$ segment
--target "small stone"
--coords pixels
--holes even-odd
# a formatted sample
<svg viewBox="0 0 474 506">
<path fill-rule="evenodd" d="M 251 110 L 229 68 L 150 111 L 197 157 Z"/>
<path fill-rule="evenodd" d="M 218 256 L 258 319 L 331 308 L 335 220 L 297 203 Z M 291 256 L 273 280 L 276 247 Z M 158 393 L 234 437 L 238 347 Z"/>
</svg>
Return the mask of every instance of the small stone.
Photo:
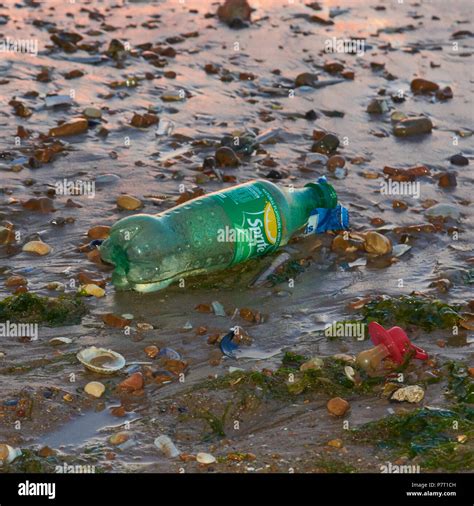
<svg viewBox="0 0 474 506">
<path fill-rule="evenodd" d="M 216 462 L 216 458 L 212 455 L 208 453 L 201 452 L 196 455 L 196 460 L 198 463 L 207 465 L 212 464 Z"/>
<path fill-rule="evenodd" d="M 298 75 L 295 80 L 295 87 L 307 86 L 314 87 L 314 85 L 318 80 L 318 76 L 315 74 L 305 72 Z"/>
<path fill-rule="evenodd" d="M 68 393 L 67 393 L 63 396 L 63 400 L 66 402 L 73 402 L 74 399 L 72 395 Z"/>
<path fill-rule="evenodd" d="M 120 316 L 118 316 L 112 313 L 102 314 L 102 319 L 105 324 L 112 327 L 117 328 L 122 328 L 122 329 L 130 325 L 132 320 L 132 319 L 125 318 Z"/>
<path fill-rule="evenodd" d="M 109 226 L 98 225 L 98 226 L 93 227 L 87 232 L 88 237 L 94 240 L 101 239 L 105 239 L 109 236 L 111 227 Z"/>
<path fill-rule="evenodd" d="M 368 104 L 367 108 L 367 112 L 370 114 L 383 114 L 388 111 L 390 110 L 389 104 L 387 100 L 383 98 L 375 98 Z"/>
<path fill-rule="evenodd" d="M 402 120 L 395 125 L 393 131 L 395 136 L 400 137 L 405 137 L 422 134 L 431 133 L 433 125 L 430 119 L 421 115 L 420 117 L 410 117 Z"/>
<path fill-rule="evenodd" d="M 47 244 L 42 241 L 38 240 L 39 241 L 31 241 L 25 244 L 22 249 L 23 251 L 36 254 L 42 256 L 49 254 L 52 250 L 52 248 Z"/>
<path fill-rule="evenodd" d="M 344 70 L 344 66 L 342 63 L 335 61 L 330 61 L 325 63 L 323 69 L 327 72 L 331 74 L 336 74 Z"/>
<path fill-rule="evenodd" d="M 312 109 L 305 113 L 305 119 L 309 121 L 313 121 L 317 119 L 317 115 L 315 111 Z"/>
<path fill-rule="evenodd" d="M 153 330 L 154 326 L 146 322 L 137 322 L 136 327 L 137 325 L 137 330 L 144 332 L 148 331 Z"/>
<path fill-rule="evenodd" d="M 105 295 L 105 290 L 97 285 L 92 283 L 88 284 L 81 287 L 81 291 L 87 295 L 89 296 L 93 296 L 99 298 L 104 297 Z"/>
<path fill-rule="evenodd" d="M 112 435 L 109 439 L 109 441 L 112 445 L 117 446 L 122 444 L 128 440 L 129 439 L 129 435 L 125 432 L 119 432 L 117 433 Z"/>
<path fill-rule="evenodd" d="M 390 118 L 392 123 L 396 123 L 401 121 L 407 118 L 407 115 L 404 113 L 400 111 L 395 111 L 391 114 Z"/>
<path fill-rule="evenodd" d="M 100 398 L 103 394 L 105 391 L 105 387 L 102 383 L 94 381 L 91 381 L 93 382 L 89 382 L 84 388 L 84 391 L 88 394 L 94 396 L 92 397 Z"/>
<path fill-rule="evenodd" d="M 417 403 L 421 401 L 424 397 L 424 391 L 421 387 L 416 385 L 404 387 L 395 391 L 391 398 L 393 400 L 401 402 L 406 401 L 412 403 Z"/>
<path fill-rule="evenodd" d="M 143 207 L 143 203 L 138 199 L 132 196 L 128 195 L 120 195 L 117 199 L 117 205 L 120 209 L 127 210 L 136 210 L 142 207 Z"/>
<path fill-rule="evenodd" d="M 47 446 L 45 446 L 38 451 L 38 456 L 45 458 L 53 456 L 57 455 L 56 454 L 56 452 L 54 450 Z"/>
<path fill-rule="evenodd" d="M 438 184 L 440 187 L 445 188 L 453 187 L 457 186 L 457 182 L 456 175 L 453 173 L 449 173 L 447 172 L 440 175 Z"/>
<path fill-rule="evenodd" d="M 91 107 L 87 107 L 83 112 L 84 116 L 88 117 L 86 118 L 96 119 L 100 119 L 102 115 L 102 111 L 99 109 Z"/>
<path fill-rule="evenodd" d="M 415 93 L 420 94 L 424 94 L 436 92 L 440 87 L 435 83 L 421 78 L 416 78 L 411 83 L 411 90 Z"/>
<path fill-rule="evenodd" d="M 345 400 L 339 397 L 336 397 L 329 400 L 327 404 L 327 408 L 330 414 L 337 416 L 343 416 L 350 408 L 349 403 Z"/>
<path fill-rule="evenodd" d="M 51 137 L 64 137 L 68 136 L 77 135 L 86 132 L 88 128 L 88 122 L 86 118 L 76 118 L 59 126 L 51 129 L 50 130 L 48 135 Z"/>
<path fill-rule="evenodd" d="M 325 134 L 321 139 L 316 141 L 312 146 L 311 151 L 314 152 L 329 155 L 336 151 L 339 145 L 339 139 L 335 135 L 331 134 Z"/>
<path fill-rule="evenodd" d="M 137 128 L 147 128 L 152 125 L 159 123 L 159 118 L 156 114 L 146 113 L 142 115 L 135 113 L 131 121 L 131 125 Z"/>
<path fill-rule="evenodd" d="M 392 250 L 392 245 L 390 239 L 381 234 L 377 232 L 372 231 L 367 233 L 364 244 L 365 250 L 369 253 L 377 255 L 384 255 L 390 253 Z"/>
<path fill-rule="evenodd" d="M 436 91 L 435 95 L 438 100 L 445 100 L 452 99 L 454 95 L 452 90 L 448 85 L 446 88 L 440 89 Z"/>
<path fill-rule="evenodd" d="M 341 439 L 334 439 L 329 441 L 328 441 L 327 445 L 331 447 L 337 448 L 339 449 L 343 447 L 343 443 Z"/>
<path fill-rule="evenodd" d="M 392 200 L 392 205 L 393 209 L 398 210 L 405 210 L 408 208 L 408 204 L 404 201 L 398 200 L 394 200 L 393 202 Z"/>
<path fill-rule="evenodd" d="M 317 357 L 312 357 L 311 359 L 304 363 L 300 366 L 300 371 L 315 370 L 321 369 L 324 363 L 324 362 L 321 358 Z"/>
<path fill-rule="evenodd" d="M 184 100 L 185 96 L 185 95 L 182 91 L 172 90 L 168 90 L 170 91 L 166 91 L 161 95 L 161 99 L 166 102 L 175 102 Z"/>
<path fill-rule="evenodd" d="M 236 167 L 240 165 L 240 160 L 232 149 L 228 147 L 219 147 L 216 151 L 215 156 L 218 167 Z"/>
<path fill-rule="evenodd" d="M 153 359 L 154 358 L 157 356 L 160 350 L 157 346 L 151 345 L 153 346 L 148 346 L 144 349 L 145 353 L 148 357 Z"/>
<path fill-rule="evenodd" d="M 455 154 L 457 155 L 453 155 L 450 159 L 450 163 L 454 165 L 461 166 L 465 166 L 469 164 L 469 159 L 460 154 Z"/>
<path fill-rule="evenodd" d="M 245 22 L 250 22 L 252 9 L 246 0 L 226 0 L 223 5 L 218 6 L 217 15 L 219 20 L 225 23 L 232 28 L 240 28 L 245 26 Z"/>
<path fill-rule="evenodd" d="M 140 372 L 136 372 L 127 378 L 119 384 L 119 388 L 123 390 L 128 390 L 126 391 L 133 392 L 142 389 L 144 385 L 144 381 L 143 376 Z"/>
<path fill-rule="evenodd" d="M 13 275 L 8 278 L 5 282 L 5 286 L 8 287 L 12 287 L 25 286 L 29 283 L 25 277 L 17 275 Z"/>
<path fill-rule="evenodd" d="M 331 157 L 330 157 L 327 163 L 327 166 L 330 171 L 333 172 L 338 168 L 341 168 L 345 166 L 345 158 L 339 155 L 335 155 Z"/>
</svg>

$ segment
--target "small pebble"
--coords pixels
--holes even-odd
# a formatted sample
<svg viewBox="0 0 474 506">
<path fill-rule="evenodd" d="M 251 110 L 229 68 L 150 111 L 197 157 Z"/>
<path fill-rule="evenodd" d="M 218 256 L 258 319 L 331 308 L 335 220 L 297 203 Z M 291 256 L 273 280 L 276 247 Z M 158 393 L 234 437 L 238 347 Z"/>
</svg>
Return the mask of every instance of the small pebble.
<svg viewBox="0 0 474 506">
<path fill-rule="evenodd" d="M 93 296 L 99 298 L 104 297 L 105 295 L 105 290 L 97 285 L 95 284 L 87 284 L 83 286 L 82 285 L 81 289 L 86 295 Z"/>
<path fill-rule="evenodd" d="M 339 397 L 335 397 L 328 401 L 327 406 L 328 411 L 333 415 L 338 416 L 342 416 L 350 409 L 350 405 L 347 401 Z"/>
<path fill-rule="evenodd" d="M 52 248 L 47 244 L 42 241 L 38 240 L 39 241 L 31 241 L 25 244 L 22 249 L 23 251 L 36 254 L 42 256 L 49 254 L 52 250 Z"/>
<path fill-rule="evenodd" d="M 455 154 L 457 155 L 453 155 L 450 159 L 450 163 L 454 165 L 463 166 L 465 166 L 469 164 L 469 159 L 460 154 Z"/>
<path fill-rule="evenodd" d="M 117 199 L 117 205 L 120 209 L 127 210 L 136 210 L 142 207 L 144 207 L 143 206 L 142 202 L 138 199 L 132 196 L 128 195 L 120 195 Z"/>
<path fill-rule="evenodd" d="M 84 391 L 88 394 L 94 396 L 92 397 L 100 398 L 103 394 L 105 391 L 105 387 L 102 383 L 95 381 L 91 381 L 93 382 L 89 382 L 84 388 Z"/>
</svg>

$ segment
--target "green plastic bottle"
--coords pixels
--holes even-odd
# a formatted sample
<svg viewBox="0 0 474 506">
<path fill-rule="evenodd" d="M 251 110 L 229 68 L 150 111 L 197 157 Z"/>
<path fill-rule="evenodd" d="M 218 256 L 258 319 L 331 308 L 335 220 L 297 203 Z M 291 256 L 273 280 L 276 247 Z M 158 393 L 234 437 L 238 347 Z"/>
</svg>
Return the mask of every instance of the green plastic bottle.
<svg viewBox="0 0 474 506">
<path fill-rule="evenodd" d="M 115 266 L 112 281 L 117 288 L 147 292 L 159 290 L 184 277 L 220 270 L 255 257 L 267 254 L 286 244 L 292 236 L 306 226 L 308 232 L 347 228 L 348 219 L 347 210 L 338 205 L 336 191 L 321 177 L 318 182 L 309 183 L 302 189 L 284 188 L 265 180 L 256 180 L 203 196 L 182 204 L 156 215 L 138 214 L 121 219 L 113 226 L 109 237 L 100 247 L 101 258 Z M 325 214 L 326 224 L 322 228 L 321 213 Z"/>
</svg>

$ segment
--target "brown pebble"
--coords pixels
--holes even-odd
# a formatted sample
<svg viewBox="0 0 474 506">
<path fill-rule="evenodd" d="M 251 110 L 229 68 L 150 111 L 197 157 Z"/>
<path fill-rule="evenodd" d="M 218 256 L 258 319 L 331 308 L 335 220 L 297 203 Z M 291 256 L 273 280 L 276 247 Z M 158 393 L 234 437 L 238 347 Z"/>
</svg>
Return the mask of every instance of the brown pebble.
<svg viewBox="0 0 474 506">
<path fill-rule="evenodd" d="M 108 237 L 110 232 L 111 227 L 109 226 L 97 225 L 99 226 L 92 227 L 88 232 L 88 237 L 94 240 L 100 239 L 104 239 Z"/>
<path fill-rule="evenodd" d="M 435 83 L 421 78 L 416 78 L 411 83 L 411 90 L 415 93 L 423 94 L 428 93 L 436 92 L 440 87 Z"/>
<path fill-rule="evenodd" d="M 75 118 L 70 121 L 63 124 L 57 127 L 51 128 L 48 135 L 51 137 L 63 137 L 81 134 L 87 131 L 88 127 L 88 122 L 86 118 Z"/>
<path fill-rule="evenodd" d="M 142 202 L 138 199 L 130 195 L 120 195 L 117 199 L 117 205 L 120 209 L 127 210 L 136 210 L 142 207 L 144 207 L 143 206 Z"/>
<path fill-rule="evenodd" d="M 236 167 L 240 165 L 239 159 L 235 153 L 231 148 L 227 147 L 221 147 L 216 150 L 215 156 L 217 165 L 220 167 Z"/>
<path fill-rule="evenodd" d="M 127 391 L 132 392 L 143 389 L 144 384 L 143 375 L 138 371 L 127 378 L 119 384 L 119 388 Z"/>
<path fill-rule="evenodd" d="M 457 181 L 456 176 L 454 173 L 450 172 L 445 172 L 447 173 L 444 173 L 440 176 L 438 185 L 444 188 L 453 187 L 457 186 Z"/>
<path fill-rule="evenodd" d="M 8 287 L 13 287 L 24 286 L 28 284 L 28 282 L 26 278 L 22 276 L 17 275 L 13 275 L 8 278 L 5 282 L 5 286 Z"/>
<path fill-rule="evenodd" d="M 329 400 L 327 404 L 327 408 L 329 412 L 333 415 L 338 416 L 343 416 L 350 408 L 349 403 L 345 400 L 339 397 L 336 397 Z"/>
<path fill-rule="evenodd" d="M 330 157 L 327 163 L 328 170 L 332 171 L 332 172 L 336 170 L 336 168 L 341 168 L 345 166 L 345 158 L 339 155 L 335 155 Z"/>
</svg>

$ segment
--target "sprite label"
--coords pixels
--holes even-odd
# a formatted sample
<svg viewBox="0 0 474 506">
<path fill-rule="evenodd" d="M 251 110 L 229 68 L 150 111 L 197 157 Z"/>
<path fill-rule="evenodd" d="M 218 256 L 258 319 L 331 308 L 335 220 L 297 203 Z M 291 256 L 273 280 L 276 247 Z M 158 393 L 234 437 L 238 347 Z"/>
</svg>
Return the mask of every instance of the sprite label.
<svg viewBox="0 0 474 506">
<path fill-rule="evenodd" d="M 264 255 L 277 249 L 280 245 L 282 234 L 282 225 L 281 214 L 275 199 L 262 184 L 257 182 L 251 185 L 228 190 L 226 192 L 209 196 L 221 205 L 231 222 L 232 236 L 235 243 L 234 256 L 230 266 L 253 257 Z"/>
</svg>

